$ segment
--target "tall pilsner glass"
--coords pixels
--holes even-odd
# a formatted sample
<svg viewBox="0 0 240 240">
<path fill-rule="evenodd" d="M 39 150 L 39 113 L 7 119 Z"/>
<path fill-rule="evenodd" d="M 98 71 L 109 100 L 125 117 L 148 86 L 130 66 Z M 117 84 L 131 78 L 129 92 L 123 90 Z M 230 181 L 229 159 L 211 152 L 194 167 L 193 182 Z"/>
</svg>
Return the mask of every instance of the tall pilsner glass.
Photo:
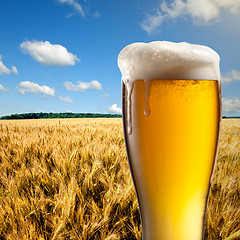
<svg viewBox="0 0 240 240">
<path fill-rule="evenodd" d="M 123 110 L 124 135 L 129 163 L 141 213 L 142 235 L 144 240 L 197 240 L 204 239 L 204 222 L 208 195 L 217 152 L 221 114 L 221 95 L 219 62 L 220 58 L 217 53 L 208 47 L 183 43 L 159 42 L 133 43 L 124 48 L 118 56 L 118 64 L 122 74 Z"/>
</svg>

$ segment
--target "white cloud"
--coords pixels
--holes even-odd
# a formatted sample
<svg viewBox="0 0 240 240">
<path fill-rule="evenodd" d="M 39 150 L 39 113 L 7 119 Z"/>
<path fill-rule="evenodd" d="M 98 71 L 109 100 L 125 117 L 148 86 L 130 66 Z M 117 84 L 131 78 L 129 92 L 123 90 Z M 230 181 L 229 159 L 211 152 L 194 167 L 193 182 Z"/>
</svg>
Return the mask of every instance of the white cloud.
<svg viewBox="0 0 240 240">
<path fill-rule="evenodd" d="M 164 21 L 164 17 L 160 11 L 158 10 L 155 11 L 157 12 L 153 15 L 148 15 L 146 20 L 144 20 L 141 24 L 142 29 L 149 33 L 149 34 L 159 27 L 162 23 Z"/>
<path fill-rule="evenodd" d="M 236 97 L 230 97 L 226 98 L 223 98 L 223 104 L 222 108 L 223 112 L 240 112 L 240 98 Z"/>
<path fill-rule="evenodd" d="M 4 88 L 0 83 L 0 92 L 5 92 L 9 90 L 5 88 Z"/>
<path fill-rule="evenodd" d="M 111 96 L 108 94 L 101 94 L 101 97 L 104 98 L 109 98 Z"/>
<path fill-rule="evenodd" d="M 0 75 L 14 73 L 14 74 L 18 74 L 18 71 L 16 67 L 14 66 L 12 66 L 12 70 L 11 70 L 4 65 L 2 61 L 2 57 L 0 54 Z"/>
<path fill-rule="evenodd" d="M 65 97 L 59 96 L 59 99 L 64 102 L 67 103 L 73 103 L 74 102 L 71 98 L 67 97 Z"/>
<path fill-rule="evenodd" d="M 85 8 L 81 3 L 80 5 L 79 0 L 58 0 L 60 3 L 69 5 L 69 6 L 75 11 L 68 14 L 67 13 L 67 17 L 71 17 L 77 14 L 80 14 L 83 18 L 87 16 L 86 15 L 90 16 L 96 19 L 101 18 L 101 13 L 100 15 L 99 11 L 91 12 L 89 6 L 85 6 Z M 88 0 L 83 0 L 86 5 L 87 1 Z"/>
<path fill-rule="evenodd" d="M 94 80 L 90 82 L 84 82 L 78 81 L 77 84 L 73 84 L 72 82 L 64 82 L 64 85 L 66 89 L 70 91 L 81 92 L 88 90 L 101 90 L 102 88 L 102 86 L 98 81 Z"/>
<path fill-rule="evenodd" d="M 18 71 L 16 67 L 14 66 L 12 66 L 12 71 L 14 74 L 18 74 Z"/>
<path fill-rule="evenodd" d="M 59 0 L 60 3 L 65 3 L 69 5 L 74 8 L 74 10 L 78 13 L 83 17 L 85 16 L 85 11 L 84 11 L 82 6 L 79 4 L 77 0 Z"/>
<path fill-rule="evenodd" d="M 72 113 L 72 111 L 68 109 L 64 109 L 66 110 L 64 112 L 68 113 Z"/>
<path fill-rule="evenodd" d="M 100 15 L 99 11 L 96 11 L 93 15 L 94 18 L 101 18 L 101 13 Z"/>
<path fill-rule="evenodd" d="M 231 70 L 233 71 L 228 72 L 226 75 L 222 76 L 222 83 L 226 83 L 227 84 L 232 82 L 233 81 L 240 81 L 240 72 L 236 70 Z"/>
<path fill-rule="evenodd" d="M 28 81 L 22 81 L 17 89 L 21 94 L 25 94 L 27 92 L 31 92 L 35 94 L 42 93 L 49 96 L 53 96 L 55 95 L 55 91 L 54 89 L 49 87 L 50 86 L 43 85 L 41 86 L 36 83 Z"/>
<path fill-rule="evenodd" d="M 122 112 L 121 108 L 118 107 L 117 104 L 113 104 L 112 106 L 108 107 L 108 111 L 112 113 L 121 114 L 122 114 Z"/>
<path fill-rule="evenodd" d="M 202 25 L 210 24 L 218 21 L 222 10 L 227 10 L 233 13 L 237 13 L 240 8 L 240 0 L 197 0 L 199 1 L 193 0 L 174 0 L 170 3 L 164 1 L 158 9 L 154 9 L 154 13 L 147 16 L 145 20 L 140 24 L 143 30 L 144 30 L 150 34 L 154 31 L 158 31 L 163 22 L 187 16 L 190 16 L 195 24 Z"/>
<path fill-rule="evenodd" d="M 53 65 L 60 66 L 75 65 L 76 61 L 80 61 L 77 57 L 77 56 L 67 51 L 67 49 L 61 45 L 55 44 L 51 44 L 50 42 L 46 41 L 45 42 L 41 41 L 35 41 L 37 40 L 29 41 L 28 40 L 20 44 L 20 47 L 24 53 L 29 54 L 30 54 L 31 57 L 39 62 L 44 65 L 53 66 Z"/>
</svg>

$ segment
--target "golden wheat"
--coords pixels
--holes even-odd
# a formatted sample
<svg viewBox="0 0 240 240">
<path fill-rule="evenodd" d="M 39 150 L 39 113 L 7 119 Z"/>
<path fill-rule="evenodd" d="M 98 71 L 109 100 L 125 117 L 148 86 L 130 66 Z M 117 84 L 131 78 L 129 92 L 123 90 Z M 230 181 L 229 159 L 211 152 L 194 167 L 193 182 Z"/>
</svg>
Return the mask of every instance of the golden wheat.
<svg viewBox="0 0 240 240">
<path fill-rule="evenodd" d="M 127 162 L 122 129 L 122 119 L 51 119 L 49 120 L 34 120 L 0 121 L 0 239 L 49 239 L 53 240 L 66 239 L 103 239 L 107 240 L 120 239 L 141 239 L 141 231 L 137 201 L 134 191 Z M 207 239 L 237 239 L 240 231 L 240 212 L 239 208 L 240 200 L 239 168 L 240 154 L 240 120 L 223 120 L 222 125 L 221 141 L 219 152 L 219 157 L 212 185 L 207 215 L 206 228 Z"/>
<path fill-rule="evenodd" d="M 236 119 L 231 120 L 227 119 L 222 121 L 221 134 L 221 138 L 219 146 L 219 150 L 217 163 L 211 189 L 208 207 L 206 227 L 207 239 L 211 240 L 220 239 L 228 239 L 228 237 L 240 230 L 240 207 L 239 209 L 240 201 L 240 153 L 240 120 Z M 230 239 L 239 239 L 237 238 L 229 238 Z"/>
</svg>

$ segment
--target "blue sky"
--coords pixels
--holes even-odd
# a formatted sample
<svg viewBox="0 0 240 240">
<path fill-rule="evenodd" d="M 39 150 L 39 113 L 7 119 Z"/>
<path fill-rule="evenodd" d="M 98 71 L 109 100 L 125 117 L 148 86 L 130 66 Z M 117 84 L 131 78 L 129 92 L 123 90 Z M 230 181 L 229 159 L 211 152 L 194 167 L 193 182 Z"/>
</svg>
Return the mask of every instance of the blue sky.
<svg viewBox="0 0 240 240">
<path fill-rule="evenodd" d="M 124 46 L 137 41 L 146 42 L 158 40 L 166 40 L 176 42 L 184 41 L 209 46 L 219 53 L 221 60 L 220 66 L 222 79 L 223 109 L 223 115 L 232 116 L 240 116 L 240 0 L 173 0 L 169 1 L 155 0 L 48 0 L 0 0 L 0 116 L 16 113 L 33 112 L 64 112 L 121 113 L 121 75 L 117 65 L 117 56 Z"/>
</svg>

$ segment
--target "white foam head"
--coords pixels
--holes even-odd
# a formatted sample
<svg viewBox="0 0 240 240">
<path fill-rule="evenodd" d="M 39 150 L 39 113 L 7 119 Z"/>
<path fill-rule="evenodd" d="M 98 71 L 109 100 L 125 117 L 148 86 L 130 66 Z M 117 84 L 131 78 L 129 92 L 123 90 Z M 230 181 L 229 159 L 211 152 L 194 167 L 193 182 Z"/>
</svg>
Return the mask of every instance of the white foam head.
<svg viewBox="0 0 240 240">
<path fill-rule="evenodd" d="M 204 80 L 220 80 L 220 74 L 219 65 L 220 57 L 215 51 L 208 47 L 200 45 L 196 45 L 183 42 L 181 43 L 176 43 L 164 41 L 154 41 L 156 42 L 144 43 L 134 43 L 123 48 L 118 57 L 118 65 L 121 71 L 123 81 L 132 82 L 141 79 L 146 81 L 150 80 L 165 79 L 181 79 Z"/>
</svg>

